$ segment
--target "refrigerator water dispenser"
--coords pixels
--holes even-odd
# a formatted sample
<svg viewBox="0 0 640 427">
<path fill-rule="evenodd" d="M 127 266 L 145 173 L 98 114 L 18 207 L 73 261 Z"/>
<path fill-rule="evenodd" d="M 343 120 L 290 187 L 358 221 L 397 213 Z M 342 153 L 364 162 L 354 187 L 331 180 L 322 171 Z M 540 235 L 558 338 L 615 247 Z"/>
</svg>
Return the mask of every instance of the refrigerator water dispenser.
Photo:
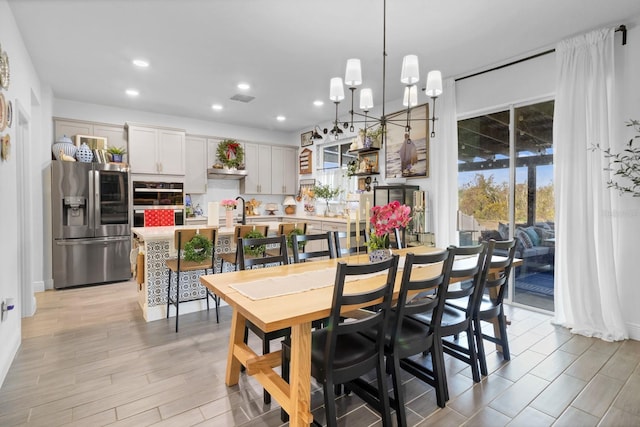
<svg viewBox="0 0 640 427">
<path fill-rule="evenodd" d="M 65 196 L 63 200 L 63 210 L 64 226 L 85 226 L 88 224 L 87 219 L 87 207 L 86 205 L 87 201 L 85 197 L 75 196 Z"/>
</svg>

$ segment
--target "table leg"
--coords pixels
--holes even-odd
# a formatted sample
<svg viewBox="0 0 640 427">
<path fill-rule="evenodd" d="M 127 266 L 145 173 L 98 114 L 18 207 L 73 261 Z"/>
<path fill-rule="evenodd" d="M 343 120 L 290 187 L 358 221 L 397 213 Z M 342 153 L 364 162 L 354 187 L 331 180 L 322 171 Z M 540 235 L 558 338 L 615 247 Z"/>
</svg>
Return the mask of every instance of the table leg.
<svg viewBox="0 0 640 427">
<path fill-rule="evenodd" d="M 234 356 L 234 348 L 238 345 L 243 344 L 245 322 L 245 318 L 234 309 L 232 316 L 227 363 L 225 382 L 227 386 L 232 386 L 238 384 L 240 372 L 241 365 L 239 360 Z"/>
<path fill-rule="evenodd" d="M 310 322 L 292 326 L 291 335 L 290 385 L 290 398 L 292 410 L 290 414 L 290 426 L 308 426 L 311 420 L 310 407 L 311 360 L 311 323 Z"/>
</svg>

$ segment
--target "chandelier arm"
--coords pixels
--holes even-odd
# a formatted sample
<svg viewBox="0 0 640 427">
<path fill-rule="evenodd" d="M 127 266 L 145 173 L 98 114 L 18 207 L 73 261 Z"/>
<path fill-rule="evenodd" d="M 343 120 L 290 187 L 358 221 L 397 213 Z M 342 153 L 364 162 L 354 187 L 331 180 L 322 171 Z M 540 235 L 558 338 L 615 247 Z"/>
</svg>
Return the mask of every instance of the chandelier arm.
<svg viewBox="0 0 640 427">
<path fill-rule="evenodd" d="M 385 114 L 386 92 L 386 55 L 387 57 L 386 48 L 386 0 L 383 0 L 383 54 L 382 87 L 382 116 L 380 120 L 381 127 L 383 132 L 382 144 L 385 145 L 386 139 L 386 121 Z"/>
<path fill-rule="evenodd" d="M 432 97 L 433 103 L 433 105 L 432 118 L 430 119 L 432 123 L 431 132 L 430 136 L 433 138 L 435 137 L 435 122 L 437 119 L 435 116 L 435 110 L 436 98 L 438 97 Z"/>
<path fill-rule="evenodd" d="M 353 118 L 354 114 L 354 95 L 356 88 L 357 87 L 350 87 L 351 95 L 351 111 L 350 109 L 351 121 L 350 132 L 354 132 L 354 125 L 353 127 L 354 122 Z"/>
</svg>

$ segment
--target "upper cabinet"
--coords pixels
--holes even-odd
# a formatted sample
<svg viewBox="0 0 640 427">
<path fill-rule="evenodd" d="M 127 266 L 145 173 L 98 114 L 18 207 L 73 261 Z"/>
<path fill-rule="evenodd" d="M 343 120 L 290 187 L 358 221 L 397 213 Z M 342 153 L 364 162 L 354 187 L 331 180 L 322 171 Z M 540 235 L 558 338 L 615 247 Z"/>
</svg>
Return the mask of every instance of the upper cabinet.
<svg viewBox="0 0 640 427">
<path fill-rule="evenodd" d="M 271 146 L 251 143 L 244 143 L 245 154 L 245 169 L 248 175 L 241 181 L 240 190 L 242 194 L 272 194 L 272 179 L 271 175 L 272 171 L 271 162 L 272 154 L 272 150 Z"/>
<path fill-rule="evenodd" d="M 185 165 L 186 163 L 184 189 L 185 193 L 194 194 L 202 194 L 206 193 L 207 185 L 207 138 L 187 135 L 185 139 Z"/>
<path fill-rule="evenodd" d="M 297 149 L 290 147 L 283 147 L 275 146 L 271 148 L 271 186 L 272 194 L 291 195 L 297 193 L 297 158 Z"/>
<path fill-rule="evenodd" d="M 132 173 L 174 175 L 185 175 L 185 132 L 181 130 L 151 127 L 127 124 L 128 134 L 128 148 L 130 168 Z"/>
<path fill-rule="evenodd" d="M 107 146 L 127 147 L 127 138 L 125 129 L 123 125 L 115 125 L 99 123 L 78 121 L 69 119 L 62 119 L 54 118 L 54 142 L 64 135 L 70 136 L 73 140 L 76 135 L 93 136 L 107 138 Z"/>
</svg>

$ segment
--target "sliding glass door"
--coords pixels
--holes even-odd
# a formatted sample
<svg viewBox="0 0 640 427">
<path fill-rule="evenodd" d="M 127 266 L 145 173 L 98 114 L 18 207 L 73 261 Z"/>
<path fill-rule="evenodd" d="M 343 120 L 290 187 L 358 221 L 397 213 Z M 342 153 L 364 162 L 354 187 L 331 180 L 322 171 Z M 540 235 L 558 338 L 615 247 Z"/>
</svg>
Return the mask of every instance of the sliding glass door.
<svg viewBox="0 0 640 427">
<path fill-rule="evenodd" d="M 508 297 L 511 301 L 553 312 L 553 292 L 555 235 L 553 187 L 553 100 L 539 103 L 518 106 L 458 121 L 458 159 L 459 205 L 458 226 L 461 245 L 475 243 L 492 239 L 500 240 L 516 238 L 517 257 L 523 260 L 523 265 L 517 268 L 514 275 L 515 280 Z"/>
</svg>

